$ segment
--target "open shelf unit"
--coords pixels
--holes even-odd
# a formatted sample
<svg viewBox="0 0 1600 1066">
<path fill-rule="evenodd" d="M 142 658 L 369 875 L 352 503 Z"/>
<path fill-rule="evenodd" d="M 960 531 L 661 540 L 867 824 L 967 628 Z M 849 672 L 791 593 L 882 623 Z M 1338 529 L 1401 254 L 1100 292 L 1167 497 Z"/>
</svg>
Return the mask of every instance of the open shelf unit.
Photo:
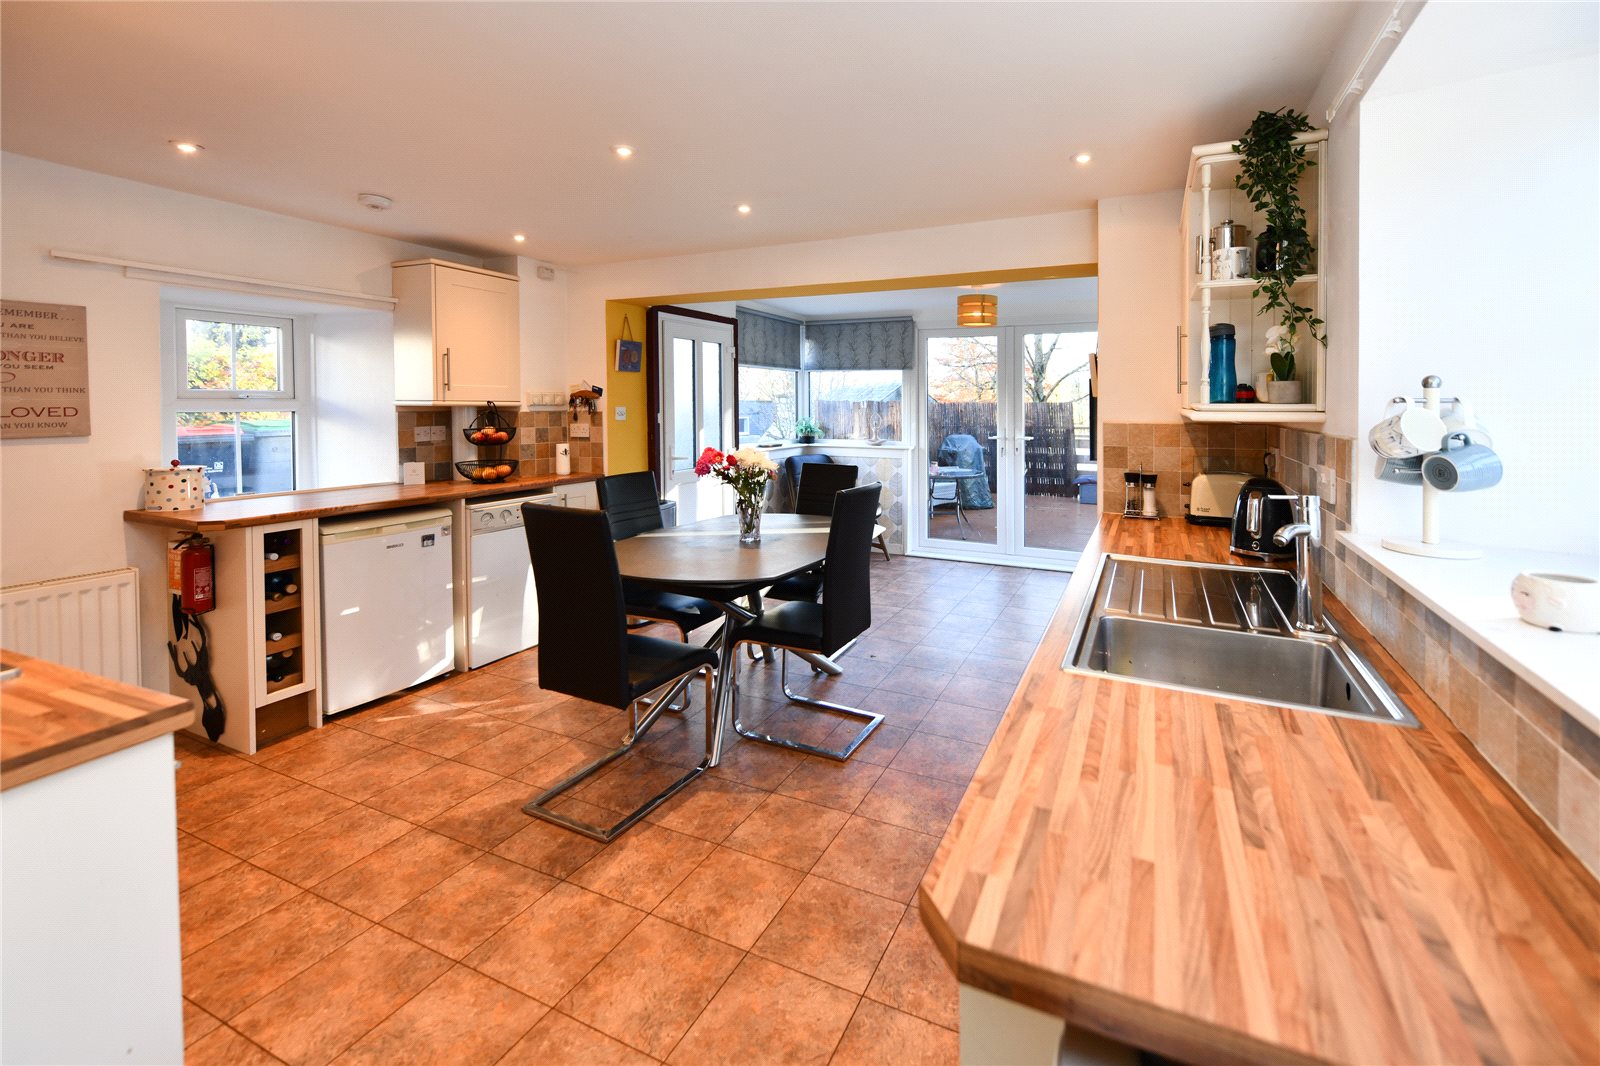
<svg viewBox="0 0 1600 1066">
<path fill-rule="evenodd" d="M 1213 227 L 1229 219 L 1248 226 L 1252 248 L 1265 223 L 1235 184 L 1241 161 L 1228 142 L 1192 148 L 1181 219 L 1184 306 L 1177 337 L 1178 388 L 1183 398 L 1183 417 L 1188 421 L 1252 424 L 1319 425 L 1325 421 L 1326 352 L 1322 344 L 1303 336 L 1296 354 L 1296 377 L 1303 382 L 1304 403 L 1209 403 L 1210 326 L 1219 323 L 1232 323 L 1236 331 L 1236 379 L 1241 384 L 1256 384 L 1256 378 L 1272 369 L 1265 348 L 1265 330 L 1278 323 L 1276 317 L 1257 315 L 1262 302 L 1254 296 L 1255 278 L 1213 279 L 1210 275 L 1209 238 Z M 1318 130 L 1297 137 L 1314 163 L 1301 178 L 1300 193 L 1313 246 L 1320 250 L 1326 162 L 1326 131 Z M 1317 271 L 1300 277 L 1293 288 L 1296 300 L 1320 314 L 1324 304 L 1322 276 Z"/>
</svg>

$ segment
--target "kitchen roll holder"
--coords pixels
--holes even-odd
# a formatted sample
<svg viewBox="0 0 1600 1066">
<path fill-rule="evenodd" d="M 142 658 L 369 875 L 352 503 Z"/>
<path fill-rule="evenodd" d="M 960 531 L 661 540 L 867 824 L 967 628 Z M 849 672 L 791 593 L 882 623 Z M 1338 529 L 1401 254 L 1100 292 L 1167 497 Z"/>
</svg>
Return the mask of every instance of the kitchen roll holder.
<svg viewBox="0 0 1600 1066">
<path fill-rule="evenodd" d="M 1422 534 L 1420 538 L 1384 537 L 1380 542 L 1383 548 L 1402 553 L 1438 559 L 1464 560 L 1482 557 L 1482 549 L 1444 540 L 1441 534 L 1440 497 L 1445 491 L 1467 491 L 1491 487 L 1500 480 L 1498 471 L 1492 478 L 1470 483 L 1454 483 L 1453 490 L 1436 487 L 1435 482 L 1448 483 L 1442 479 L 1425 477 L 1424 468 L 1431 460 L 1436 464 L 1449 453 L 1452 439 L 1472 434 L 1469 428 L 1448 429 L 1435 450 L 1407 458 L 1393 458 L 1379 454 L 1376 475 L 1378 480 L 1398 484 L 1418 486 L 1422 491 Z M 1435 374 L 1422 378 L 1423 395 L 1420 400 L 1426 410 L 1438 414 L 1441 404 L 1450 404 L 1458 411 L 1470 410 L 1458 397 L 1441 397 L 1442 379 Z M 1391 403 L 1404 401 L 1404 397 L 1397 397 Z"/>
</svg>

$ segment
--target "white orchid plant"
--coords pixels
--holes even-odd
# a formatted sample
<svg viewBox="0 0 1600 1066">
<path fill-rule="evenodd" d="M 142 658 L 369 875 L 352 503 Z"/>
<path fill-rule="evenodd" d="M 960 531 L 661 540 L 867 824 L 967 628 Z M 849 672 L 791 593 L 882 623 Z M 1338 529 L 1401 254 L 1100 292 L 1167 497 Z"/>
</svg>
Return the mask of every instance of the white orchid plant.
<svg viewBox="0 0 1600 1066">
<path fill-rule="evenodd" d="M 1265 333 L 1265 351 L 1269 356 L 1274 378 L 1280 381 L 1292 381 L 1295 377 L 1295 357 L 1296 335 L 1293 326 L 1276 325 L 1268 328 Z"/>
</svg>

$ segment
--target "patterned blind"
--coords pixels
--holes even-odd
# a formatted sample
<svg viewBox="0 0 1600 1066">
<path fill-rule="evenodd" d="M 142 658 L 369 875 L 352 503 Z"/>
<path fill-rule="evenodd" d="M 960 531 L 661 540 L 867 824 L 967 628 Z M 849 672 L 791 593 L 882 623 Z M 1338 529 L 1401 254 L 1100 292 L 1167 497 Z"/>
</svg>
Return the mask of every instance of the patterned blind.
<svg viewBox="0 0 1600 1066">
<path fill-rule="evenodd" d="M 914 367 L 916 347 L 916 331 L 913 319 L 905 317 L 881 319 L 808 323 L 805 328 L 805 350 L 803 368 L 807 370 L 861 370 L 884 369 L 908 370 Z"/>
<path fill-rule="evenodd" d="M 799 322 L 740 307 L 736 311 L 739 340 L 739 363 L 745 365 L 795 370 L 802 368 L 802 326 Z"/>
</svg>

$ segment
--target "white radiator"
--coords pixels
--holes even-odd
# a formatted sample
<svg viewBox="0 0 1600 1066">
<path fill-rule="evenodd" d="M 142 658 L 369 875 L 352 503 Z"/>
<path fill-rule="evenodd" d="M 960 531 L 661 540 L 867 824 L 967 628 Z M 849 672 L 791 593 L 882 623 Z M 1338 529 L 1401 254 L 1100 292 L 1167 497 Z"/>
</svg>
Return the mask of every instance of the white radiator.
<svg viewBox="0 0 1600 1066">
<path fill-rule="evenodd" d="M 0 588 L 0 647 L 130 684 L 140 684 L 138 572 L 131 567 Z"/>
</svg>

